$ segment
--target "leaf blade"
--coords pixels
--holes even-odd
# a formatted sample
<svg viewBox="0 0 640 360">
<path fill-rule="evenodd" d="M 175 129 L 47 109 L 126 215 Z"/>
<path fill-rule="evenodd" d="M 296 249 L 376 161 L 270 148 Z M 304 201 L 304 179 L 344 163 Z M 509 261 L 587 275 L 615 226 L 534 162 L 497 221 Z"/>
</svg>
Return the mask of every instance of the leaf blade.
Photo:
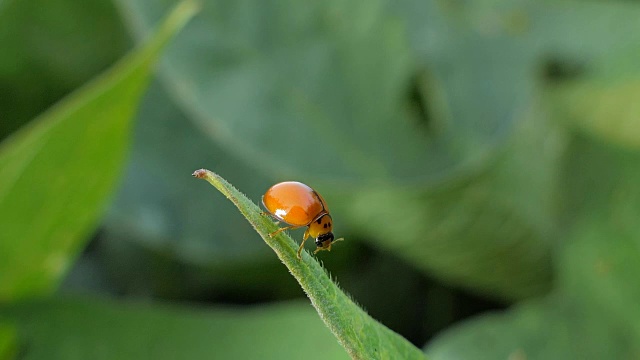
<svg viewBox="0 0 640 360">
<path fill-rule="evenodd" d="M 3 220 L 0 236 L 0 300 L 4 301 L 26 296 L 44 294 L 51 292 L 94 227 L 106 199 L 115 184 L 126 152 L 130 130 L 130 121 L 149 78 L 152 66 L 159 56 L 164 46 L 195 12 L 195 2 L 185 1 L 179 5 L 147 45 L 129 55 L 109 70 L 14 134 L 0 145 L 0 216 Z"/>
<path fill-rule="evenodd" d="M 372 318 L 363 310 L 332 281 L 324 268 L 305 251 L 300 261 L 297 257 L 297 245 L 289 236 L 282 233 L 272 238 L 268 235 L 277 229 L 270 217 L 262 215 L 260 208 L 247 198 L 224 179 L 218 175 L 208 170 L 200 169 L 193 174 L 196 178 L 205 179 L 236 205 L 240 211 L 277 255 L 300 284 L 322 319 L 353 359 L 391 359 L 395 358 L 412 359 L 425 359 L 423 353 L 403 338 Z"/>
</svg>

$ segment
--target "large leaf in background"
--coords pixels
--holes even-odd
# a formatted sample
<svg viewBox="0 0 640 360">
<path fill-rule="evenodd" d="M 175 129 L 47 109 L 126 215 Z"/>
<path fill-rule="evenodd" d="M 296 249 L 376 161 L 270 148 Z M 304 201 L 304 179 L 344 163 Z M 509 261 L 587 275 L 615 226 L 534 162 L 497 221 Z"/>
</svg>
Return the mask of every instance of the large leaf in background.
<svg viewBox="0 0 640 360">
<path fill-rule="evenodd" d="M 19 125 L 33 118 L 62 97 L 114 62 L 126 52 L 130 41 L 110 0 L 90 0 L 86 1 L 64 0 L 52 1 L 42 0 L 12 1 L 0 3 L 0 77 L 0 115 L 0 139 L 17 129 Z"/>
<path fill-rule="evenodd" d="M 103 222 L 103 231 L 98 249 L 105 258 L 104 264 L 120 286 L 139 295 L 152 293 L 175 296 L 182 291 L 206 292 L 205 287 L 244 284 L 245 288 L 253 287 L 265 292 L 264 283 L 273 284 L 268 291 L 274 293 L 283 285 L 299 293 L 294 283 L 281 268 L 279 263 L 230 203 L 218 199 L 208 187 L 195 186 L 190 175 L 195 169 L 205 166 L 213 167 L 226 174 L 245 191 L 248 196 L 257 201 L 272 182 L 261 176 L 259 172 L 244 165 L 214 144 L 188 120 L 158 84 L 154 83 L 141 103 L 135 130 L 132 152 L 123 183 Z M 150 252 L 146 254 L 127 243 L 132 241 Z M 172 276 L 164 276 L 171 267 L 176 271 Z M 196 265 L 186 272 L 187 265 Z M 180 278 L 180 274 L 192 279 Z"/>
<path fill-rule="evenodd" d="M 427 353 L 435 359 L 542 359 L 635 359 L 640 357 L 640 314 L 637 304 L 640 293 L 637 280 L 640 275 L 640 252 L 638 248 L 639 231 L 628 232 L 620 230 L 595 218 L 588 223 L 583 223 L 570 244 L 564 250 L 561 259 L 564 270 L 561 290 L 546 300 L 518 306 L 505 314 L 486 315 L 448 330 L 429 345 Z"/>
<path fill-rule="evenodd" d="M 466 359 L 475 360 L 512 359 L 540 360 L 589 359 L 636 359 L 640 354 L 640 347 L 638 347 L 637 327 L 630 323 L 608 318 L 610 308 L 585 305 L 575 298 L 568 298 L 558 295 L 545 300 L 528 303 L 502 314 L 485 315 L 450 329 L 430 343 L 426 352 L 431 358 L 441 360 Z"/>
<path fill-rule="evenodd" d="M 633 149 L 640 149 L 640 93 L 640 71 L 637 66 L 640 62 L 640 44 L 635 53 L 621 59 L 621 64 L 611 64 L 589 76 L 556 84 L 552 87 L 549 98 L 553 102 L 561 116 L 570 120 L 571 124 L 607 141 L 615 143 Z"/>
<path fill-rule="evenodd" d="M 0 235 L 0 300 L 4 301 L 26 296 L 51 292 L 90 234 L 119 174 L 128 143 L 131 119 L 147 82 L 152 66 L 166 43 L 194 12 L 193 3 L 182 3 L 146 46 L 133 53 L 95 81 L 73 95 L 0 144 L 0 217 L 2 224 Z"/>
<path fill-rule="evenodd" d="M 551 276 L 550 257 L 557 205 L 555 196 L 565 141 L 563 131 L 549 123 L 539 111 L 522 122 L 503 152 L 486 171 L 469 181 L 434 192 L 417 193 L 411 189 L 390 191 L 366 188 L 348 198 L 346 215 L 356 227 L 385 249 L 391 249 L 415 265 L 451 283 L 465 286 L 481 293 L 506 299 L 518 299 L 542 293 L 549 289 Z"/>
<path fill-rule="evenodd" d="M 197 168 L 208 166 L 229 174 L 237 184 L 242 185 L 248 196 L 257 201 L 272 181 L 260 177 L 256 171 L 244 166 L 216 146 L 194 126 L 173 104 L 162 89 L 156 83 L 142 103 L 135 132 L 134 144 L 125 180 L 105 221 L 106 231 L 116 237 L 124 236 L 173 253 L 179 258 L 202 264 L 228 264 L 235 261 L 254 261 L 269 253 L 268 249 L 262 246 L 256 246 L 261 240 L 229 203 L 216 199 L 208 188 L 194 186 L 191 174 Z"/>
<path fill-rule="evenodd" d="M 640 274 L 640 225 L 637 220 L 640 216 L 640 154 L 617 151 L 579 139 L 572 147 L 565 171 L 565 191 L 567 203 L 577 217 L 565 219 L 568 230 L 556 264 L 559 271 L 557 289 L 552 296 L 542 301 L 519 306 L 505 314 L 484 316 L 447 331 L 428 346 L 428 353 L 438 359 L 486 359 L 509 358 L 544 359 L 634 359 L 640 357 L 640 312 L 638 305 L 640 290 L 637 280 Z"/>
<path fill-rule="evenodd" d="M 468 179 L 462 183 L 420 195 L 413 189 L 393 189 L 362 186 L 358 196 L 343 202 L 352 204 L 345 212 L 360 229 L 385 248 L 393 250 L 418 266 L 454 283 L 483 292 L 509 299 L 518 298 L 539 294 L 549 287 L 551 242 L 555 235 L 554 218 L 558 214 L 555 202 L 558 161 L 563 152 L 562 134 L 545 119 L 547 110 L 537 103 L 530 108 L 529 121 L 512 134 L 506 145 L 480 175 Z M 512 34 L 520 44 L 501 42 L 501 46 L 511 45 L 513 50 L 502 50 L 497 46 L 491 51 L 507 54 L 499 67 L 510 68 L 509 61 L 516 63 L 524 62 L 533 69 L 547 59 L 581 65 L 593 72 L 599 67 L 610 69 L 622 62 L 633 62 L 629 55 L 640 50 L 640 43 L 627 40 L 622 33 L 640 34 L 639 7 L 627 4 L 623 6 L 591 5 L 525 5 L 518 2 L 483 3 L 451 4 L 440 9 L 429 9 L 429 2 L 400 1 L 395 5 L 409 21 L 413 45 L 425 59 L 440 58 L 456 67 L 455 73 L 466 68 L 447 58 L 447 54 L 465 59 L 471 64 L 482 59 L 481 52 L 466 54 L 459 52 L 474 47 L 464 43 L 454 47 L 458 52 L 451 52 L 448 44 L 457 39 L 471 39 L 468 34 L 463 36 L 452 30 L 438 37 L 419 36 L 449 16 L 491 39 L 503 39 L 506 34 Z M 634 96 L 621 97 L 621 90 L 612 94 L 609 88 L 602 91 L 622 104 Z M 589 114 L 599 99 L 593 94 L 581 113 Z M 624 74 L 640 74 L 638 67 L 627 66 L 618 70 Z M 581 93 L 567 89 L 565 96 L 579 98 Z M 478 82 L 464 83 L 470 89 L 483 84 Z M 601 121 L 602 128 L 611 126 L 611 122 Z M 489 83 L 499 83 L 502 78 L 498 76 Z M 613 132 L 624 133 L 623 129 L 611 128 Z M 618 110 L 622 113 L 629 109 L 624 107 Z M 589 29 L 583 33 L 575 29 Z"/>
<path fill-rule="evenodd" d="M 176 42 L 162 72 L 173 95 L 206 132 L 257 166 L 282 176 L 326 182 L 325 197 L 354 189 L 335 185 L 351 184 L 366 192 L 353 206 L 330 203 L 363 213 L 348 215 L 384 245 L 412 259 L 418 266 L 462 285 L 507 298 L 520 298 L 545 291 L 549 277 L 549 232 L 553 230 L 554 157 L 562 151 L 556 148 L 540 159 L 534 148 L 502 169 L 494 166 L 509 148 L 489 153 L 496 146 L 512 145 L 528 136 L 513 131 L 536 103 L 533 90 L 545 64 L 552 61 L 607 66 L 632 52 L 639 44 L 619 34 L 636 31 L 637 13 L 635 5 L 581 4 L 527 4 L 517 1 L 439 4 L 433 1 L 365 2 L 324 2 L 311 5 L 285 1 L 224 3 L 207 1 L 202 19 Z M 142 35 L 164 7 L 159 1 L 141 0 L 123 4 L 137 33 Z M 463 167 L 482 164 L 485 169 L 476 177 L 467 177 L 455 186 L 416 196 L 415 189 L 460 175 Z M 519 159 L 531 159 L 540 173 L 521 172 Z M 531 146 L 547 146 L 543 139 L 536 138 Z M 408 182 L 419 186 L 410 189 L 396 188 Z M 520 188 L 508 188 L 511 175 Z M 494 268 L 494 262 L 506 264 Z"/>
<path fill-rule="evenodd" d="M 548 41 L 544 49 L 548 53 L 555 54 L 555 60 L 575 75 L 549 84 L 549 97 L 563 118 L 567 118 L 572 124 L 598 137 L 634 149 L 640 149 L 640 88 L 640 24 L 640 5 L 633 2 L 589 2 L 574 6 L 562 5 L 550 8 L 542 18 L 542 26 L 537 31 L 540 36 L 547 35 Z"/>
<path fill-rule="evenodd" d="M 503 141 L 529 97 L 533 85 L 527 60 L 517 38 L 512 36 L 490 37 L 460 25 L 455 18 L 443 15 L 427 29 L 415 29 L 385 1 L 342 1 L 305 3 L 293 1 L 205 1 L 203 15 L 172 45 L 162 71 L 172 94 L 207 134 L 268 172 L 299 178 L 332 180 L 355 185 L 370 182 L 390 182 L 431 183 L 452 175 L 452 171 L 483 161 L 487 151 Z M 166 5 L 162 0 L 120 1 L 137 35 L 144 35 Z M 431 53 L 412 48 L 410 39 L 417 36 L 438 38 Z M 435 5 L 420 12 L 426 22 L 431 20 L 430 10 L 439 11 Z"/>
<path fill-rule="evenodd" d="M 568 213 L 579 214 L 570 240 L 561 254 L 560 265 L 566 266 L 567 270 L 560 277 L 560 285 L 576 295 L 581 301 L 595 308 L 602 308 L 609 320 L 624 324 L 633 343 L 637 346 L 634 358 L 640 356 L 640 309 L 637 304 L 640 297 L 640 287 L 638 280 L 640 273 L 640 192 L 640 152 L 621 150 L 614 146 L 609 147 L 597 141 L 579 139 L 572 147 L 572 156 L 565 172 Z"/>
<path fill-rule="evenodd" d="M 226 308 L 198 309 L 164 305 L 121 303 L 113 301 L 66 298 L 56 298 L 47 301 L 33 302 L 0 308 L 0 318 L 16 324 L 22 347 L 21 352 L 23 360 L 52 359 L 201 359 L 348 359 L 349 357 L 324 326 L 311 307 L 300 303 L 293 303 L 251 308 L 245 310 Z"/>
</svg>

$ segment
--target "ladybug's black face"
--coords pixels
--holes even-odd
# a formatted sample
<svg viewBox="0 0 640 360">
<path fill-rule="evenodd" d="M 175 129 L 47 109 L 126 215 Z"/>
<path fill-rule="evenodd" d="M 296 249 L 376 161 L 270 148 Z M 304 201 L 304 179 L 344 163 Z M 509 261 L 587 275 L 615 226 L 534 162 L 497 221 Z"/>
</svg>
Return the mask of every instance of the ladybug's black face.
<svg viewBox="0 0 640 360">
<path fill-rule="evenodd" d="M 333 233 L 329 232 L 328 233 L 322 234 L 317 237 L 315 242 L 318 248 L 323 249 L 329 248 L 333 241 L 334 241 L 334 237 Z"/>
</svg>

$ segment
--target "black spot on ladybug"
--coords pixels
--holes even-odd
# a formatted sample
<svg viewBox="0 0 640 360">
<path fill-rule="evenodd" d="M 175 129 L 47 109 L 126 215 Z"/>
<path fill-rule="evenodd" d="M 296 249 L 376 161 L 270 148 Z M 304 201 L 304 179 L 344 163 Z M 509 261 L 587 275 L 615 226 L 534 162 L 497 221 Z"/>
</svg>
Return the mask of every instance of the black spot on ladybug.
<svg viewBox="0 0 640 360">
<path fill-rule="evenodd" d="M 316 222 L 319 224 L 321 224 L 321 220 L 319 217 L 319 220 L 318 218 Z"/>
<path fill-rule="evenodd" d="M 325 223 L 323 226 L 324 229 L 325 227 L 325 230 L 328 226 L 329 225 Z"/>
</svg>

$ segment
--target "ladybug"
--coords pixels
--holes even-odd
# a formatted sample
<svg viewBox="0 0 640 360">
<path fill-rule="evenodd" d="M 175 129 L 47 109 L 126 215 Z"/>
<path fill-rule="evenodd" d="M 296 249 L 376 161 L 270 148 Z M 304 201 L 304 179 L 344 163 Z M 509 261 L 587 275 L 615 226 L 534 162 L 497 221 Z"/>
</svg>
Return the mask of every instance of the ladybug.
<svg viewBox="0 0 640 360">
<path fill-rule="evenodd" d="M 268 189 L 262 198 L 262 204 L 269 214 L 279 221 L 291 225 L 280 229 L 268 235 L 272 237 L 283 231 L 304 226 L 308 227 L 304 233 L 302 242 L 297 252 L 298 259 L 300 259 L 304 243 L 309 236 L 313 237 L 317 246 L 314 254 L 322 250 L 331 250 L 331 244 L 344 239 L 335 239 L 332 230 L 333 221 L 325 201 L 320 194 L 310 187 L 302 183 L 294 181 L 286 181 L 274 185 Z"/>
</svg>

